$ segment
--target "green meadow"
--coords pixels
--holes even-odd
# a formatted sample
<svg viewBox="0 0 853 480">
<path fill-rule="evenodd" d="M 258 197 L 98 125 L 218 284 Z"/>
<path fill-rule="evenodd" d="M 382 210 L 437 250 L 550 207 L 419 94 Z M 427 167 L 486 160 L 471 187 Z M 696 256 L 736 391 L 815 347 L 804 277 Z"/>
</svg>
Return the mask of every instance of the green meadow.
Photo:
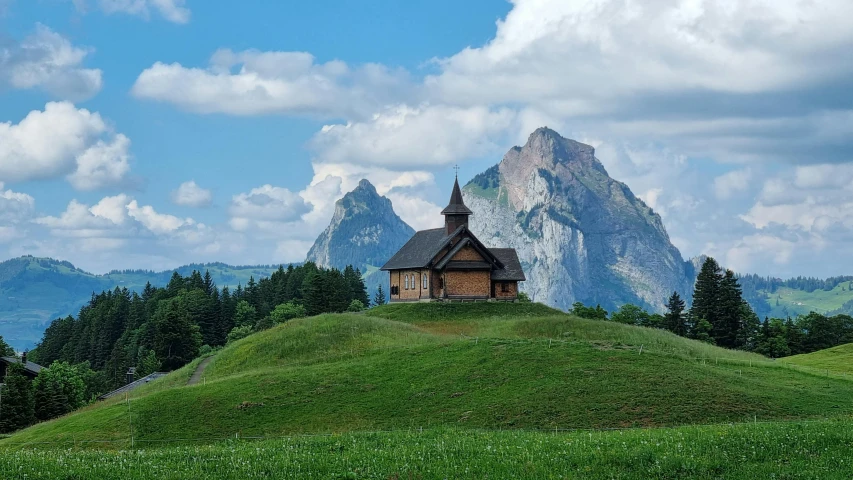
<svg viewBox="0 0 853 480">
<path fill-rule="evenodd" d="M 331 314 L 290 321 L 236 342 L 214 353 L 198 385 L 185 385 L 201 359 L 124 397 L 96 403 L 66 416 L 33 426 L 0 441 L 0 473 L 27 472 L 27 478 L 48 478 L 60 468 L 68 468 L 68 478 L 199 478 L 260 478 L 267 472 L 284 472 L 275 478 L 445 478 L 459 475 L 482 478 L 744 478 L 779 473 L 781 478 L 830 478 L 851 462 L 850 416 L 853 412 L 853 382 L 840 371 L 815 368 L 803 361 L 770 360 L 756 354 L 727 350 L 658 330 L 574 317 L 538 304 L 431 304 L 387 305 L 361 313 Z"/>
</svg>

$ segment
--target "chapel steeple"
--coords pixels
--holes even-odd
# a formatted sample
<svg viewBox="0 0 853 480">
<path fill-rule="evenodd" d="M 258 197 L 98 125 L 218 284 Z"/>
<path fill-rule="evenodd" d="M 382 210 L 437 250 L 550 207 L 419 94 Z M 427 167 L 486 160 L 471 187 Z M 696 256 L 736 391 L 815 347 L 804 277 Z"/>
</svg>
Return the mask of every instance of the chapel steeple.
<svg viewBox="0 0 853 480">
<path fill-rule="evenodd" d="M 445 216 L 445 230 L 448 235 L 454 232 L 459 226 L 468 224 L 468 217 L 473 213 L 464 203 L 460 187 L 459 186 L 457 177 L 455 181 L 449 203 L 446 208 L 440 213 Z"/>
</svg>

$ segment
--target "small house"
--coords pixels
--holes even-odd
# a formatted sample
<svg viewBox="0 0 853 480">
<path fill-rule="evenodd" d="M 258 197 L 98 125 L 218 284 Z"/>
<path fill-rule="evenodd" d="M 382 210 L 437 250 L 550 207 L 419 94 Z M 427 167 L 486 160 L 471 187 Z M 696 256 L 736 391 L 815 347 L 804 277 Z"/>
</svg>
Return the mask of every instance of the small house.
<svg viewBox="0 0 853 480">
<path fill-rule="evenodd" d="M 444 217 L 444 227 L 417 232 L 381 269 L 390 273 L 390 302 L 448 300 L 496 300 L 515 301 L 518 297 L 518 283 L 526 279 L 515 248 L 488 248 L 468 229 L 468 218 L 474 213 L 464 204 L 457 178 L 454 184 L 449 203 L 441 213 Z"/>
<path fill-rule="evenodd" d="M 27 353 L 24 352 L 21 358 L 13 357 L 0 357 L 0 383 L 4 383 L 4 381 L 9 365 L 16 364 L 24 364 L 23 374 L 32 380 L 39 374 L 43 367 L 27 360 Z"/>
</svg>

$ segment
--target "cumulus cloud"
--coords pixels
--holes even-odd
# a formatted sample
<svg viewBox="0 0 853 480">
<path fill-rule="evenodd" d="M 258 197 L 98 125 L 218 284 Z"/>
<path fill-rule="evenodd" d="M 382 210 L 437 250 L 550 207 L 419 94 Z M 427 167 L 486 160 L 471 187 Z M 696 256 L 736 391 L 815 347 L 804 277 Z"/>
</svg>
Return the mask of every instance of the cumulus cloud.
<svg viewBox="0 0 853 480">
<path fill-rule="evenodd" d="M 117 134 L 110 144 L 100 140 L 76 157 L 77 168 L 75 172 L 68 176 L 68 180 L 76 190 L 90 191 L 120 184 L 130 170 L 129 155 L 130 140 L 122 134 Z"/>
<path fill-rule="evenodd" d="M 102 71 L 98 69 L 88 69 L 81 65 L 93 49 L 74 47 L 69 40 L 44 25 L 38 24 L 35 33 L 27 37 L 21 42 L 5 48 L 0 45 L 0 81 L 16 89 L 39 89 L 59 98 L 73 100 L 84 100 L 95 95 L 102 88 Z"/>
<path fill-rule="evenodd" d="M 9 122 L 0 123 L 0 179 L 8 182 L 44 179 L 66 176 L 73 187 L 82 190 L 92 190 L 120 183 L 129 171 L 129 139 L 122 134 L 115 134 L 98 113 L 76 108 L 73 104 L 66 102 L 53 102 L 46 104 L 44 111 L 34 110 L 17 124 Z"/>
<path fill-rule="evenodd" d="M 58 216 L 45 216 L 37 218 L 33 221 L 48 228 L 52 235 L 60 237 L 87 238 L 115 238 L 128 237 L 136 234 L 133 230 L 124 226 L 127 215 L 125 209 L 131 198 L 123 194 L 111 197 L 105 197 L 96 204 L 91 206 L 75 200 L 70 201 L 65 211 Z"/>
<path fill-rule="evenodd" d="M 507 102 L 541 103 L 570 114 L 599 109 L 602 101 L 613 107 L 626 95 L 680 91 L 713 91 L 748 93 L 780 90 L 815 82 L 853 70 L 853 61 L 827 57 L 824 53 L 848 46 L 853 39 L 847 18 L 853 11 L 853 5 L 843 0 L 824 0 L 816 2 L 753 0 L 730 2 L 714 0 L 655 0 L 641 3 L 618 0 L 600 0 L 593 2 L 567 2 L 560 0 L 513 0 L 513 9 L 497 26 L 496 37 L 480 48 L 467 48 L 450 58 L 438 60 L 443 72 L 427 78 L 426 85 L 438 96 L 459 104 Z"/>
<path fill-rule="evenodd" d="M 10 189 L 4 190 L 4 184 L 0 181 L 0 244 L 4 244 L 24 236 L 25 230 L 21 228 L 25 221 L 29 220 L 33 214 L 35 207 L 35 201 L 33 197 L 25 193 L 15 192 Z"/>
<path fill-rule="evenodd" d="M 109 14 L 121 13 L 139 16 L 146 19 L 150 18 L 151 12 L 155 11 L 166 20 L 173 23 L 182 24 L 188 23 L 191 16 L 191 12 L 186 6 L 186 0 L 72 0 L 78 11 L 85 12 L 89 5 L 90 1 L 96 4 L 104 13 Z"/>
<path fill-rule="evenodd" d="M 268 231 L 281 229 L 285 223 L 299 220 L 302 215 L 310 211 L 310 207 L 301 196 L 283 187 L 278 187 L 267 184 L 253 189 L 247 193 L 241 193 L 233 196 L 229 211 L 231 216 L 230 224 L 235 230 L 244 231 L 254 226 Z"/>
<path fill-rule="evenodd" d="M 198 185 L 192 180 L 182 183 L 176 190 L 172 192 L 172 202 L 178 205 L 193 207 L 206 207 L 211 205 L 212 201 L 212 195 L 211 191 L 203 188 Z"/>
<path fill-rule="evenodd" d="M 163 234 L 177 231 L 180 227 L 196 224 L 191 218 L 183 219 L 172 215 L 159 213 L 150 205 L 143 206 L 139 206 L 136 200 L 132 200 L 126 207 L 129 215 L 147 229 L 156 234 Z"/>
<path fill-rule="evenodd" d="M 742 169 L 729 172 L 719 176 L 714 179 L 714 191 L 717 198 L 722 200 L 726 200 L 739 193 L 747 190 L 750 185 L 753 175 L 751 169 Z"/>
<path fill-rule="evenodd" d="M 325 117 L 359 117 L 370 113 L 407 90 L 407 74 L 372 63 L 354 68 L 340 61 L 317 63 L 311 54 L 302 52 L 263 52 L 251 50 L 239 52 L 224 49 L 216 52 L 211 58 L 207 68 L 186 67 L 177 63 L 168 64 L 157 62 L 139 75 L 131 91 L 137 97 L 171 103 L 188 110 L 201 113 L 226 113 L 236 115 L 251 115 L 276 113 Z"/>
<path fill-rule="evenodd" d="M 387 108 L 366 121 L 327 125 L 312 139 L 311 146 L 317 153 L 317 161 L 321 163 L 350 163 L 374 165 L 401 170 L 413 170 L 451 164 L 460 160 L 498 152 L 516 125 L 517 114 L 508 108 L 494 109 L 483 107 L 460 108 L 443 105 L 423 104 L 416 108 L 403 105 Z"/>
</svg>

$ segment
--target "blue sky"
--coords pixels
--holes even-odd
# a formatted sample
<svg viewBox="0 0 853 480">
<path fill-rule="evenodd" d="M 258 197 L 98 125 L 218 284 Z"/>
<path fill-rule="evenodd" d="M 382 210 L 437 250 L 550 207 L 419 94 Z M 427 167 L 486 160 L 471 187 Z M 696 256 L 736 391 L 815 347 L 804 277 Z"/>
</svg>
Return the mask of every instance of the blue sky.
<svg viewBox="0 0 853 480">
<path fill-rule="evenodd" d="M 840 255 L 853 231 L 853 76 L 853 7 L 847 1 L 742 0 L 561 1 L 557 0 L 310 2 L 155 0 L 0 0 L 0 123 L 0 229 L 0 257 L 30 254 L 63 258 L 97 273 L 116 268 L 167 268 L 194 261 L 265 263 L 299 261 L 329 220 L 335 200 L 366 176 L 393 201 L 397 212 L 417 229 L 434 225 L 456 162 L 463 180 L 498 162 L 509 147 L 522 143 L 535 128 L 546 124 L 567 136 L 593 145 L 606 168 L 661 214 L 674 243 L 686 258 L 706 252 L 736 270 L 783 276 L 849 274 L 853 253 Z"/>
</svg>

